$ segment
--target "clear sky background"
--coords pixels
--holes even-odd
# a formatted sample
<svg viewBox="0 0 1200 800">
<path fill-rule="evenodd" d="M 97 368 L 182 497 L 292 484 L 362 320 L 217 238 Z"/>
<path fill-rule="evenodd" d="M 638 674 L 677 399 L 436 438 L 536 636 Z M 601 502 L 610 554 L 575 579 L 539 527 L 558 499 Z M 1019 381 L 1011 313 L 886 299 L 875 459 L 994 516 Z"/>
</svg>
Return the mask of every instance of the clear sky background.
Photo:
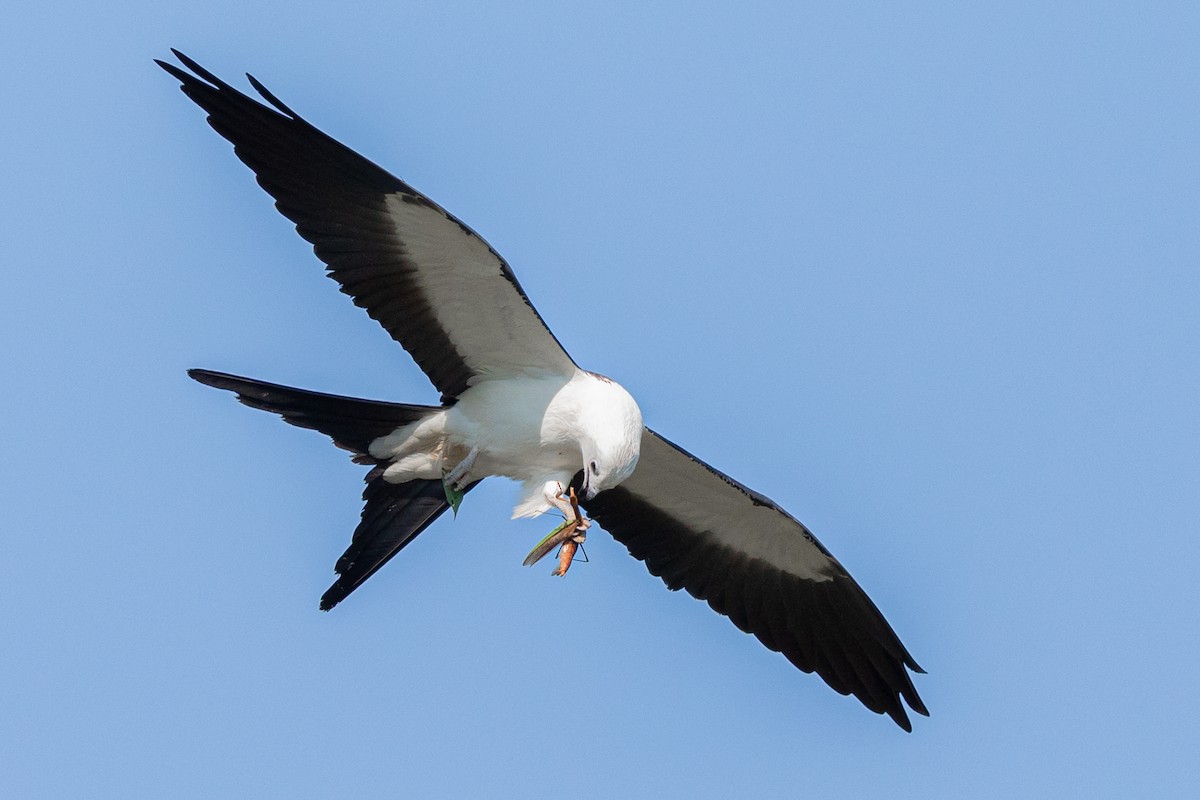
<svg viewBox="0 0 1200 800">
<path fill-rule="evenodd" d="M 4 248 L 0 428 L 0 795 L 7 797 L 1183 797 L 1200 793 L 1197 592 L 1200 476 L 1200 7 L 1196 3 L 780 4 L 219 2 L 26 5 L 8 10 L 0 37 L 0 241 Z M 671 594 L 603 532 L 564 581 L 519 564 L 548 521 L 508 521 L 515 486 L 487 483 L 330 615 L 316 607 L 358 517 L 361 470 L 327 442 L 185 379 L 196 365 L 334 392 L 427 403 L 436 395 L 407 355 L 343 295 L 198 110 L 152 62 L 174 45 L 238 86 L 248 70 L 312 122 L 404 178 L 468 222 L 506 256 L 545 318 L 579 363 L 617 378 L 637 396 L 651 425 L 805 520 L 866 588 L 928 673 L 916 681 L 933 714 L 909 735 L 788 664 L 684 593 Z"/>
</svg>

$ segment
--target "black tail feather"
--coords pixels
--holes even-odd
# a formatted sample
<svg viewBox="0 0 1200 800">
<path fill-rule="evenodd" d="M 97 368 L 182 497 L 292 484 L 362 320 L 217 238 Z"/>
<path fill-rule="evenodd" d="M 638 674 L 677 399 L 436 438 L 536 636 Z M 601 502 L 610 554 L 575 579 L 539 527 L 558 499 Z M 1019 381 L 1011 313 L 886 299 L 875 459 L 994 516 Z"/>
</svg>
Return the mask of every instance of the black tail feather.
<svg viewBox="0 0 1200 800">
<path fill-rule="evenodd" d="M 423 531 L 449 507 L 441 480 L 416 480 L 395 484 L 383 480 L 383 465 L 371 458 L 367 449 L 372 441 L 440 409 L 436 407 L 357 399 L 309 391 L 207 370 L 192 369 L 188 376 L 206 385 L 235 392 L 239 401 L 248 406 L 277 414 L 293 425 L 316 430 L 332 438 L 335 444 L 354 453 L 358 461 L 377 464 L 366 476 L 367 484 L 363 495 L 365 506 L 349 547 L 337 562 L 335 570 L 340 577 L 321 598 L 320 608 L 327 611 L 345 598 Z"/>
<path fill-rule="evenodd" d="M 360 455 L 366 455 L 370 442 L 428 414 L 437 411 L 438 407 L 366 400 L 297 389 L 263 381 L 200 369 L 188 370 L 190 377 L 206 385 L 235 392 L 239 401 L 248 406 L 278 414 L 286 421 L 297 426 L 316 430 L 332 438 L 337 446 Z"/>
<path fill-rule="evenodd" d="M 442 482 L 438 480 L 415 480 L 400 484 L 387 483 L 382 477 L 382 468 L 376 468 L 369 473 L 363 496 L 365 503 L 360 523 L 354 533 L 351 545 L 339 559 L 335 568 L 340 578 L 321 597 L 320 608 L 327 611 L 345 598 L 423 531 L 449 507 Z M 476 483 L 463 490 L 468 492 Z"/>
</svg>

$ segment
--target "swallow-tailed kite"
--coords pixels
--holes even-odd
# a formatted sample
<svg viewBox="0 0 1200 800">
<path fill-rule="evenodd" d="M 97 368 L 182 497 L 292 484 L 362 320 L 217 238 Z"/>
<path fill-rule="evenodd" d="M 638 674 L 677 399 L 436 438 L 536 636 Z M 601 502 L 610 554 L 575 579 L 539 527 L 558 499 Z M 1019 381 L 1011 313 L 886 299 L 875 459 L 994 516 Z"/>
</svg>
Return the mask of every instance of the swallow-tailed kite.
<svg viewBox="0 0 1200 800">
<path fill-rule="evenodd" d="M 613 380 L 579 368 L 548 329 L 503 258 L 472 230 L 415 189 L 311 126 L 249 75 L 249 81 L 270 107 L 246 96 L 175 50 L 185 68 L 159 61 L 249 168 L 345 292 L 407 350 L 441 393 L 441 406 L 398 404 L 322 394 L 204 370 L 188 373 L 203 384 L 235 392 L 239 401 L 327 435 L 367 466 L 365 506 L 349 547 L 336 563 L 337 580 L 321 599 L 321 609 L 333 608 L 486 476 L 505 476 L 522 484 L 514 516 L 532 516 L 557 507 L 567 519 L 529 555 L 532 562 L 558 545 L 561 575 L 590 523 L 580 506 L 672 590 L 685 589 L 805 672 L 817 672 L 831 687 L 912 730 L 903 702 L 916 713 L 928 714 L 907 671 L 922 671 L 864 591 L 807 528 L 771 500 L 728 477 L 646 427 L 634 398 Z"/>
</svg>

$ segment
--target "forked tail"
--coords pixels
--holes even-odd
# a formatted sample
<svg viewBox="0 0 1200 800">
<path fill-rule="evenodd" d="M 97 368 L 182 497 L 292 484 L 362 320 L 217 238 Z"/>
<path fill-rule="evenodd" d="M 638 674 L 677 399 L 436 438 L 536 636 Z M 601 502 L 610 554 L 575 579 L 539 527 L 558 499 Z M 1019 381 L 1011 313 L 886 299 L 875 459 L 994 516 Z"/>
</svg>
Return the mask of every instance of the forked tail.
<svg viewBox="0 0 1200 800">
<path fill-rule="evenodd" d="M 208 386 L 235 392 L 239 401 L 251 407 L 275 413 L 291 424 L 316 430 L 332 438 L 336 445 L 353 453 L 355 462 L 376 465 L 367 475 L 362 518 L 353 535 L 351 545 L 336 563 L 337 580 L 321 598 L 320 609 L 329 610 L 353 591 L 426 528 L 449 507 L 441 480 L 415 480 L 400 484 L 389 483 L 382 478 L 384 465 L 368 454 L 370 442 L 440 409 L 436 407 L 366 400 L 309 391 L 207 370 L 193 369 L 188 372 L 190 377 Z"/>
</svg>

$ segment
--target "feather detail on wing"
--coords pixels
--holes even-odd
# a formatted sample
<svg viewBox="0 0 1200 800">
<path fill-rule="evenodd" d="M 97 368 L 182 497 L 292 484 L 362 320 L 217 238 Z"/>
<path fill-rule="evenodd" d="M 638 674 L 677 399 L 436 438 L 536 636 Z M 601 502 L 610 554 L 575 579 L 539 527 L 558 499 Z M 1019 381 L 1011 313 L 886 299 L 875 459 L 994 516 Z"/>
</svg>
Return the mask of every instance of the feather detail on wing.
<svg viewBox="0 0 1200 800">
<path fill-rule="evenodd" d="M 476 375 L 571 374 L 576 367 L 531 304 L 507 263 L 476 233 L 412 187 L 310 125 L 251 77 L 252 85 L 273 108 L 244 95 L 180 53 L 172 51 L 193 74 L 160 60 L 156 63 L 181 82 L 183 92 L 207 112 L 210 125 L 234 145 L 237 156 L 256 173 L 259 184 L 275 199 L 278 210 L 293 221 L 344 291 L 408 351 L 448 402 L 462 393 Z"/>
<path fill-rule="evenodd" d="M 901 697 L 914 712 L 928 715 L 907 671 L 923 672 L 873 603 L 843 567 L 802 524 L 771 502 L 646 428 L 637 469 L 623 484 L 601 493 L 585 504 L 588 513 L 673 590 L 685 589 L 771 649 L 784 654 L 798 669 L 819 674 L 836 692 L 854 695 L 875 713 L 887 713 L 902 729 L 912 730 Z"/>
</svg>

